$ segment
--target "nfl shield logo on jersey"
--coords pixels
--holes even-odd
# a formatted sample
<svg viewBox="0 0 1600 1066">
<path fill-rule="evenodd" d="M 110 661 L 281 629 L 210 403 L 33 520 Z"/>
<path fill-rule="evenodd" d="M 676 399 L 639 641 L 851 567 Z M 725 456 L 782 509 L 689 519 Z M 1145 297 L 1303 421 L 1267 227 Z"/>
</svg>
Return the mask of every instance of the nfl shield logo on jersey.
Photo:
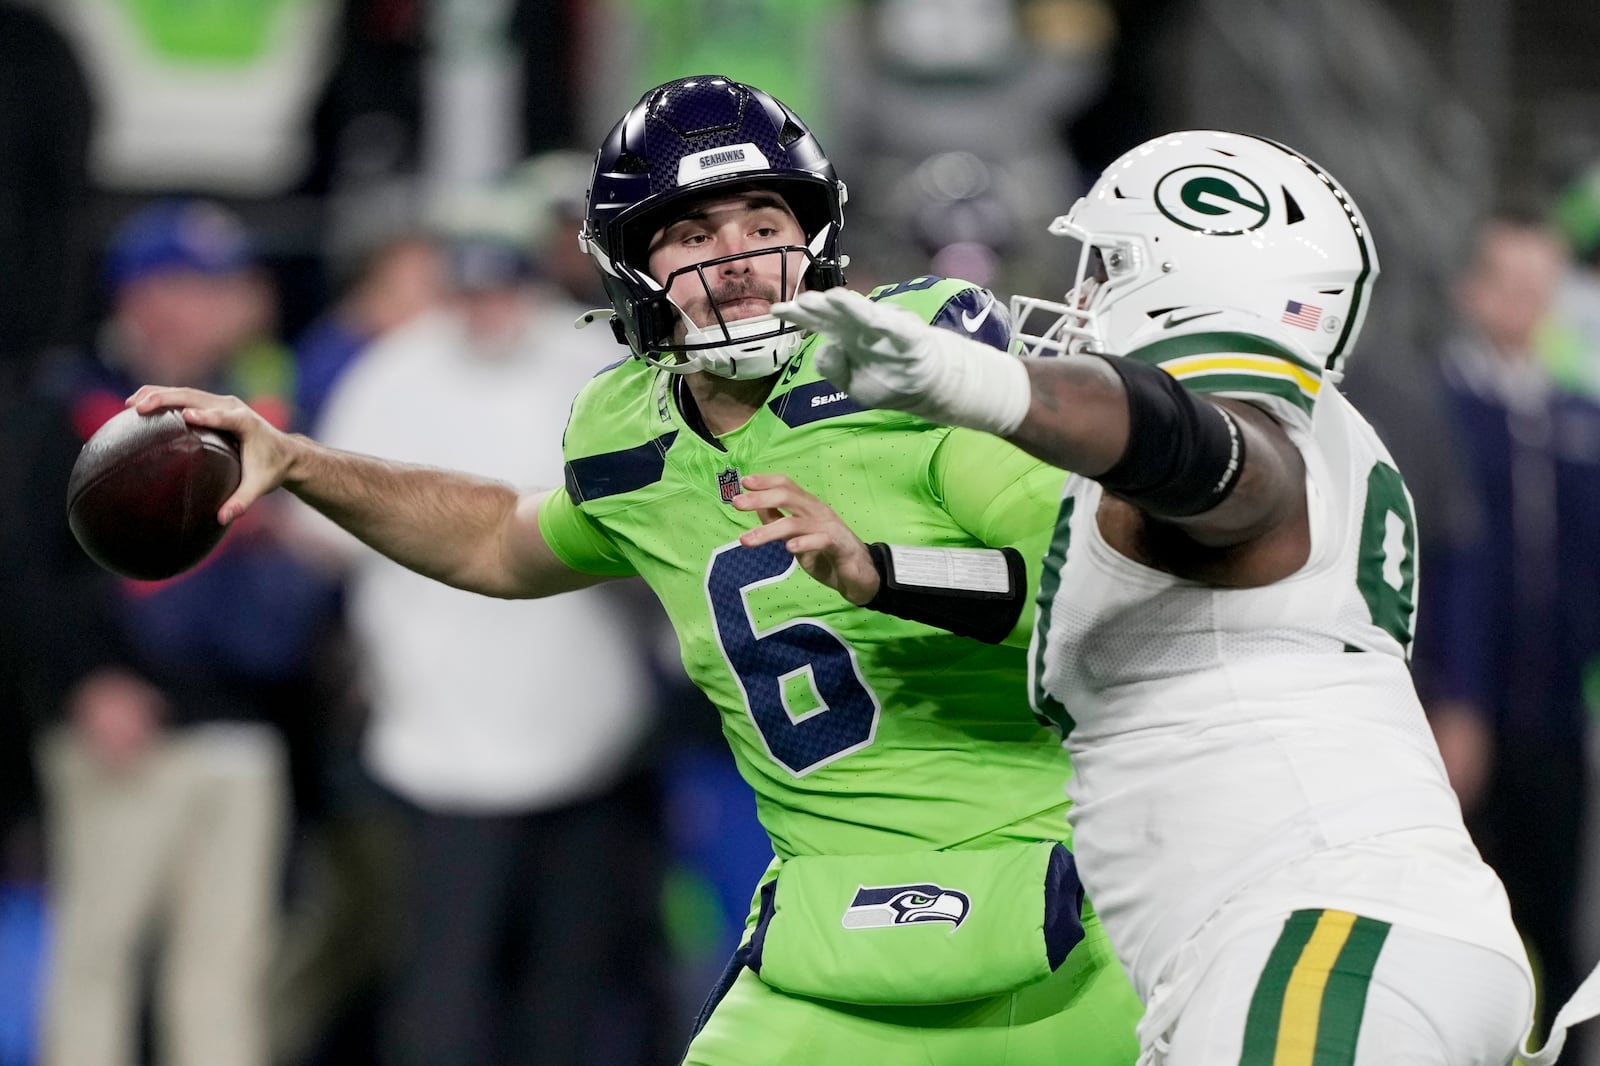
<svg viewBox="0 0 1600 1066">
<path fill-rule="evenodd" d="M 731 504 L 732 499 L 742 491 L 740 484 L 740 475 L 737 469 L 730 467 L 725 469 L 717 475 L 718 486 L 722 502 Z"/>
</svg>

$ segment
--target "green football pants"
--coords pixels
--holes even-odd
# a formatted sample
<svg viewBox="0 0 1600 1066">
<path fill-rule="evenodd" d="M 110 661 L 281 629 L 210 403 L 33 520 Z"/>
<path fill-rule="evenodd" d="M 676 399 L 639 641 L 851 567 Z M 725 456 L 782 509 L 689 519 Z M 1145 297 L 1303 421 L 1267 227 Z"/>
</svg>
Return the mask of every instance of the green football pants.
<svg viewBox="0 0 1600 1066">
<path fill-rule="evenodd" d="M 879 1066 L 1131 1066 L 1139 1055 L 1134 1031 L 1142 1009 L 1098 922 L 1094 922 L 1060 968 L 1047 978 L 1006 995 L 961 1004 L 905 1007 L 860 1006 L 792 996 L 769 987 L 751 970 L 742 969 L 689 1047 L 683 1066 L 791 1066 L 848 1063 Z"/>
</svg>

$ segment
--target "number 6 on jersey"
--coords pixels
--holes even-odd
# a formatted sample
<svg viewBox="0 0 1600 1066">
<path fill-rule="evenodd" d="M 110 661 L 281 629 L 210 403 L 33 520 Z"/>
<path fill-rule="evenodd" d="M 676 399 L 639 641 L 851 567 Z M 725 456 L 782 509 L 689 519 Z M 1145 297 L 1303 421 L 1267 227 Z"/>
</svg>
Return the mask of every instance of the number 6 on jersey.
<svg viewBox="0 0 1600 1066">
<path fill-rule="evenodd" d="M 881 704 L 862 676 L 853 650 L 834 630 L 815 620 L 792 620 L 760 633 L 750 611 L 747 595 L 753 589 L 784 580 L 798 565 L 783 544 L 774 542 L 753 549 L 734 544 L 717 550 L 707 570 L 706 590 L 721 648 L 744 696 L 745 705 L 771 757 L 798 777 L 872 743 Z M 801 678 L 808 679 L 814 706 L 791 706 L 793 687 Z"/>
</svg>

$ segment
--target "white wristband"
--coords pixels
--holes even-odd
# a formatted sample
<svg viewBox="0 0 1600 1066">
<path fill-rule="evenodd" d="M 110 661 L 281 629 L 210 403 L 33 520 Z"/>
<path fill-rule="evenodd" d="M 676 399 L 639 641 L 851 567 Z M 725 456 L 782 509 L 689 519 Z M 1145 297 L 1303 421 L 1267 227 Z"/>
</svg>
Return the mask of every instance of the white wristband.
<svg viewBox="0 0 1600 1066">
<path fill-rule="evenodd" d="M 929 331 L 930 341 L 937 348 L 928 361 L 929 375 L 925 395 L 926 410 L 915 412 L 935 420 L 1006 436 L 1018 429 L 1029 411 L 1032 396 L 1031 379 L 1021 358 L 955 332 L 939 329 Z"/>
</svg>

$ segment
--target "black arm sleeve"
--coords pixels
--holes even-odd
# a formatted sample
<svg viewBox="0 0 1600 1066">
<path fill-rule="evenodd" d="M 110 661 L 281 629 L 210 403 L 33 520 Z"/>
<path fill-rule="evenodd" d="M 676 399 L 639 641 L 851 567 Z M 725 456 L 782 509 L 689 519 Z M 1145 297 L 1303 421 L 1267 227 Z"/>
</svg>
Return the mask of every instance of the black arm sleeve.
<svg viewBox="0 0 1600 1066">
<path fill-rule="evenodd" d="M 1108 491 L 1157 517 L 1180 518 L 1202 513 L 1218 505 L 1235 487 L 1244 465 L 1244 441 L 1237 424 L 1229 412 L 1186 389 L 1166 371 L 1131 359 L 1103 356 L 1123 381 L 1129 404 L 1129 438 L 1125 452 L 1111 468 L 1095 478 Z"/>
</svg>

